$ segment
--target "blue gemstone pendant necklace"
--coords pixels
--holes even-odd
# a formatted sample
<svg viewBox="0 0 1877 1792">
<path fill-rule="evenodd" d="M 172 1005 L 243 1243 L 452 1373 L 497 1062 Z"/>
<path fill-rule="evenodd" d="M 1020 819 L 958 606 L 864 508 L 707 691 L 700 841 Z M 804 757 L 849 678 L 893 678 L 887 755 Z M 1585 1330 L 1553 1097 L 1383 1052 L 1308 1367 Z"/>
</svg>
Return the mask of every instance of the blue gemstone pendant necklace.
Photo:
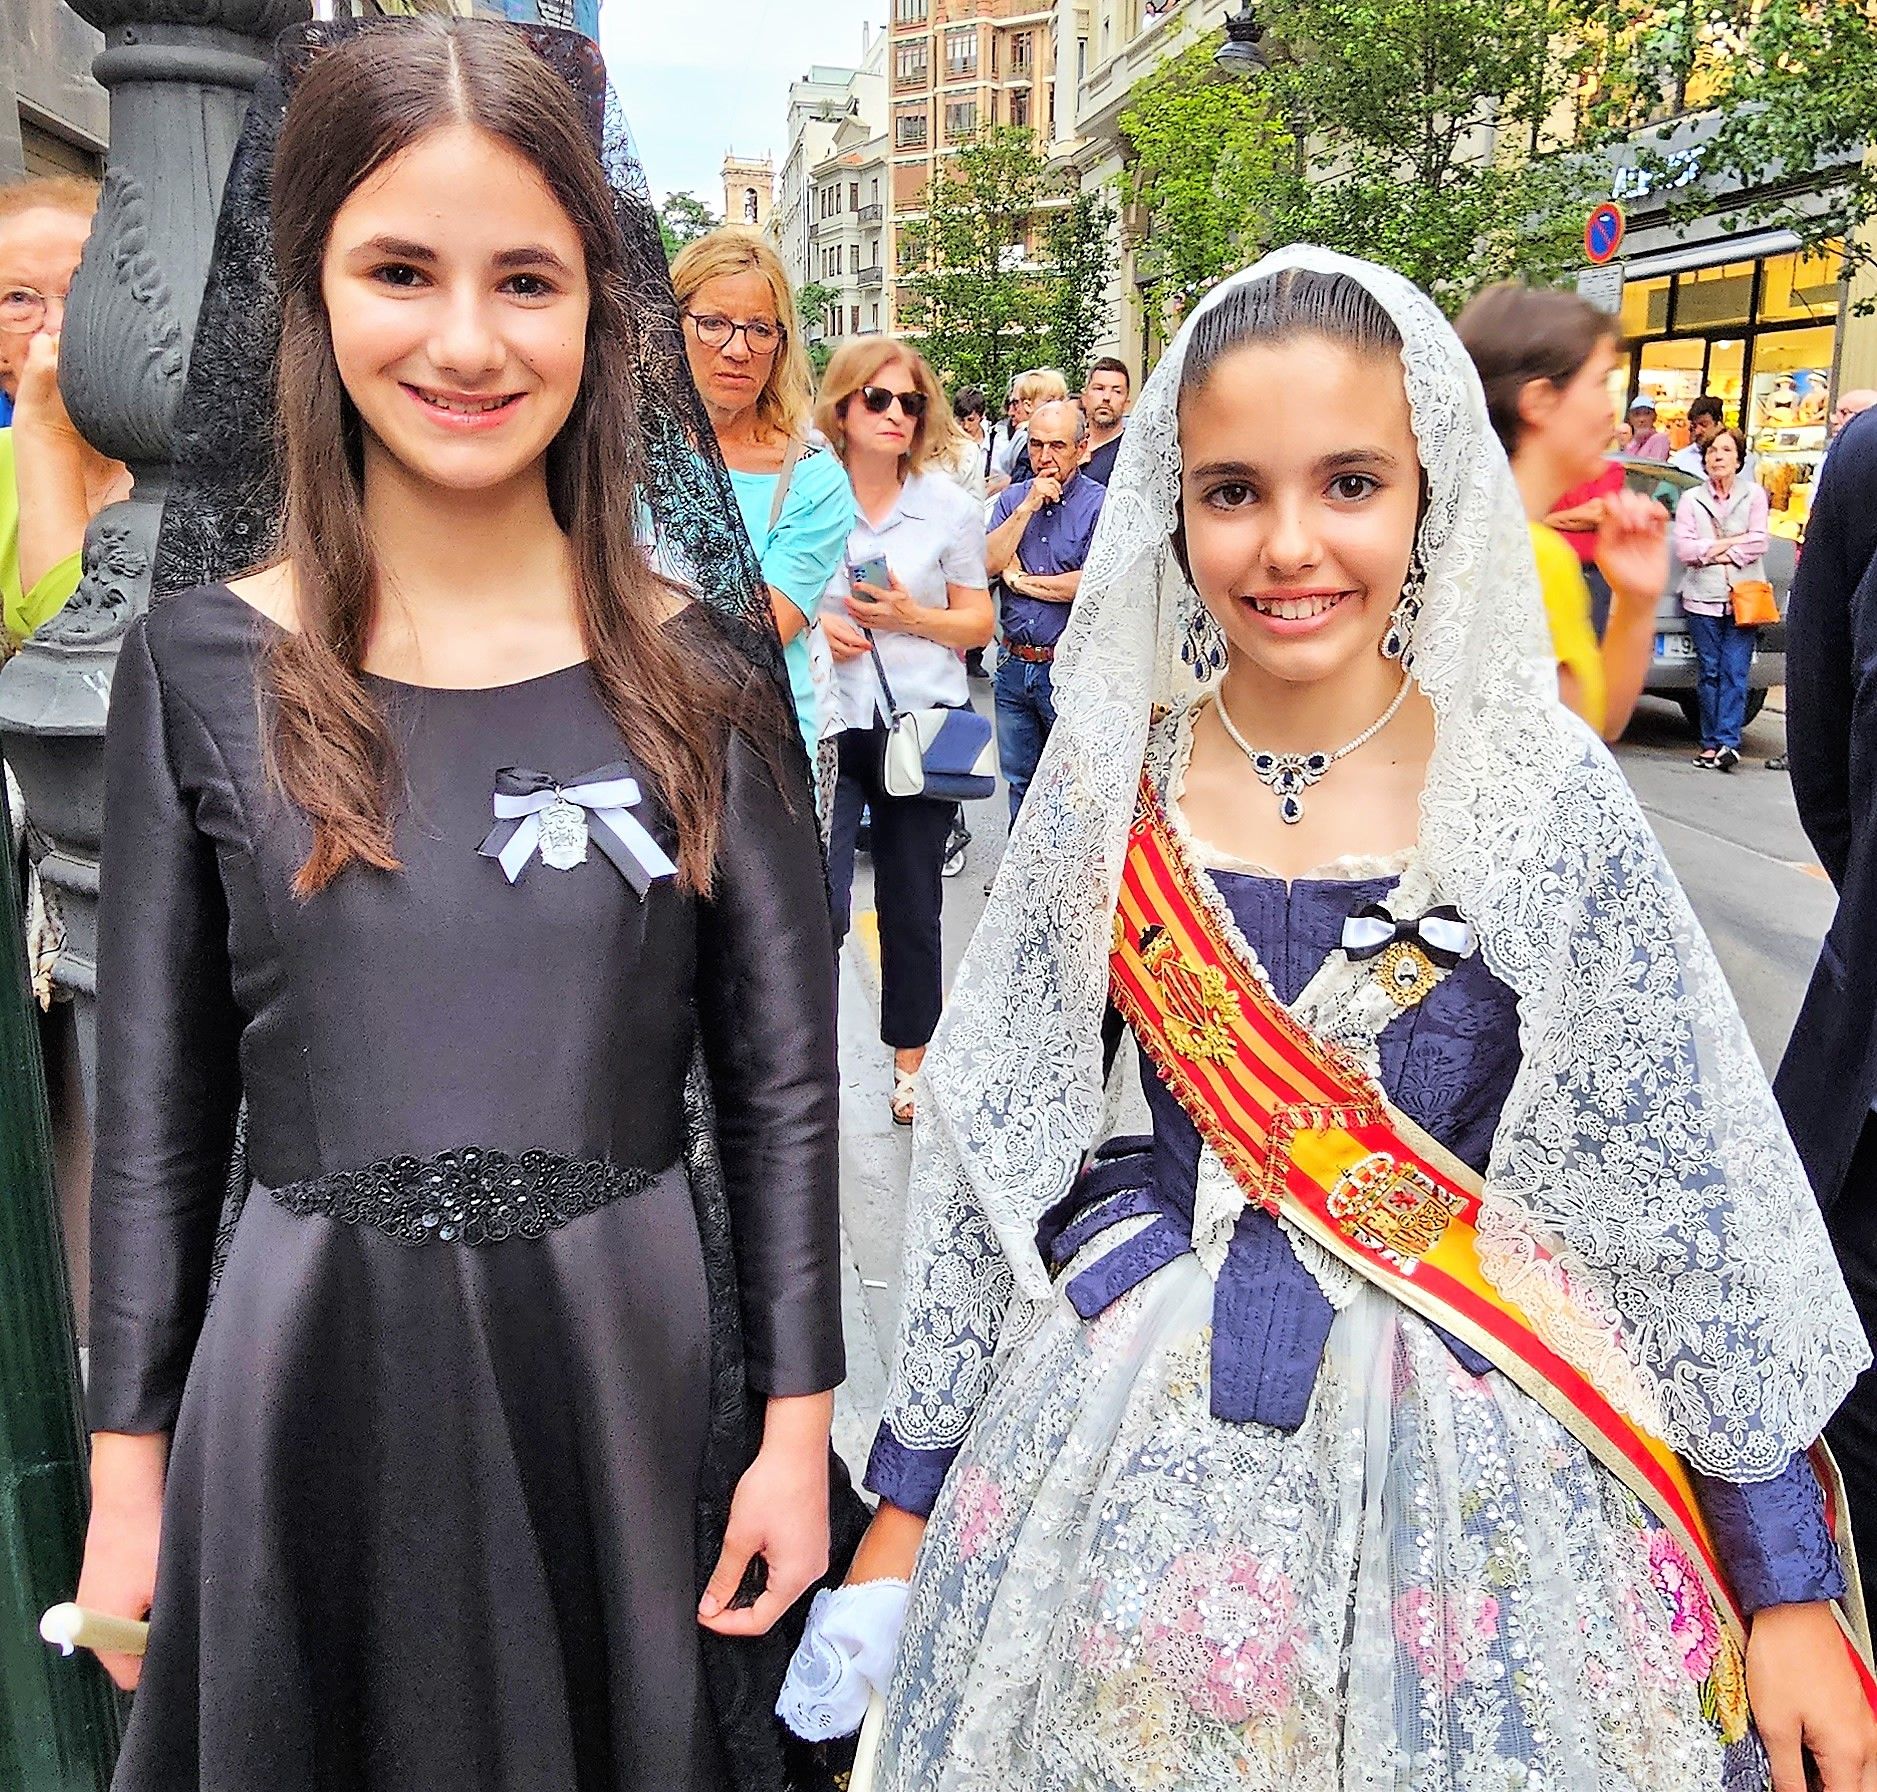
<svg viewBox="0 0 1877 1792">
<path fill-rule="evenodd" d="M 1295 826 L 1304 815 L 1302 793 L 1320 781 L 1334 764 L 1360 748 L 1386 728 L 1402 707 L 1410 687 L 1410 677 L 1404 674 L 1400 687 L 1387 709 L 1376 721 L 1348 743 L 1333 751 L 1302 754 L 1280 754 L 1256 749 L 1243 737 L 1229 715 L 1221 690 L 1216 700 L 1220 721 L 1229 738 L 1247 758 L 1255 775 L 1277 795 L 1281 821 Z"/>
</svg>

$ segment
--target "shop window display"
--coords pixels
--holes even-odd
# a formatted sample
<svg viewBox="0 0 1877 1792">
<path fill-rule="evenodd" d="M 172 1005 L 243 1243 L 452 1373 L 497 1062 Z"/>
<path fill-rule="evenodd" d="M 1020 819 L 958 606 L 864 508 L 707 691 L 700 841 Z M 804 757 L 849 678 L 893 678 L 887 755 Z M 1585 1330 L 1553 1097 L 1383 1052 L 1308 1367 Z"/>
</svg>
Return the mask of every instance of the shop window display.
<svg viewBox="0 0 1877 1792">
<path fill-rule="evenodd" d="M 1656 402 L 1659 423 L 1677 449 L 1688 442 L 1687 408 L 1703 392 L 1721 399 L 1728 421 L 1744 428 L 1772 505 L 1771 528 L 1796 537 L 1809 510 L 1811 485 L 1823 452 L 1840 305 L 1842 256 L 1829 244 L 1807 252 L 1731 263 L 1626 284 L 1622 304 L 1622 328 L 1632 347 L 1628 365 L 1618 377 L 1626 393 L 1639 392 Z"/>
</svg>

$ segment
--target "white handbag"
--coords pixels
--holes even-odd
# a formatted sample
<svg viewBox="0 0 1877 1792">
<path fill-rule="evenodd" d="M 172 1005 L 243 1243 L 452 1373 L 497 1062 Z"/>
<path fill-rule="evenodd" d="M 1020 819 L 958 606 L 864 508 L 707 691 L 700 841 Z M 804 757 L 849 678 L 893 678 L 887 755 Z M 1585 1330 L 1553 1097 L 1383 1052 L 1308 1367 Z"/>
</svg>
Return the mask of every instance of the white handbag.
<svg viewBox="0 0 1877 1792">
<path fill-rule="evenodd" d="M 902 710 L 897 706 L 876 644 L 869 632 L 869 648 L 890 717 L 886 741 L 882 779 L 886 794 L 893 797 L 924 797 L 951 802 L 980 800 L 994 794 L 996 770 L 994 732 L 990 723 L 969 707 Z"/>
</svg>

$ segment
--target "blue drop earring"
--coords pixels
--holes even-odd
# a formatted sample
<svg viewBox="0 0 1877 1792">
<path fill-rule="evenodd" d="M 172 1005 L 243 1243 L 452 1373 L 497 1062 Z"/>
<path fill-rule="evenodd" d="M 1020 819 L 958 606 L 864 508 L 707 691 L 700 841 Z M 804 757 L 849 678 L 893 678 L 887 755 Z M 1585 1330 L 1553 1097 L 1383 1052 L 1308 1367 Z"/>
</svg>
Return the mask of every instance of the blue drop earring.
<svg viewBox="0 0 1877 1792">
<path fill-rule="evenodd" d="M 1400 594 L 1390 614 L 1388 627 L 1381 641 L 1380 650 L 1384 657 L 1407 664 L 1412 651 L 1413 636 L 1422 608 L 1426 576 L 1420 548 L 1417 541 Z"/>
<path fill-rule="evenodd" d="M 1227 642 L 1223 631 L 1209 610 L 1195 595 L 1181 646 L 1181 657 L 1199 681 L 1223 670 L 1227 661 Z"/>
</svg>

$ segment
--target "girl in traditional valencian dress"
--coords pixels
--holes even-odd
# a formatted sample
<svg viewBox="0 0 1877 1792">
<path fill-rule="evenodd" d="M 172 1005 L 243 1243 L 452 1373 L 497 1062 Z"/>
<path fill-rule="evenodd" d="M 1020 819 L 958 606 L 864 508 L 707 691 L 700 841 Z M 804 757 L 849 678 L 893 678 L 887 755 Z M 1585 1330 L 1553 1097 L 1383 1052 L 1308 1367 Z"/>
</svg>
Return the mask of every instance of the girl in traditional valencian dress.
<svg viewBox="0 0 1877 1792">
<path fill-rule="evenodd" d="M 878 1779 L 893 1792 L 1413 1788 L 1415 1792 L 1652 1792 L 1803 1785 L 1806 1750 L 1832 1792 L 1871 1786 L 1877 1740 L 1814 1440 L 1868 1356 L 1813 1204 L 1712 953 L 1612 758 L 1559 703 L 1521 506 L 1466 356 L 1431 303 L 1385 271 L 1304 248 L 1280 253 L 1209 297 L 1157 368 L 1130 427 L 1065 650 L 1061 718 L 925 1071 L 896 1370 L 868 1481 L 886 1500 L 844 1590 L 824 1598 L 783 1705 L 805 1724 L 837 1725 L 847 1685 L 805 1698 L 816 1669 L 850 1659 L 890 1684 Z M 1102 1145 L 1102 1019 L 1112 998 L 1139 1043 L 1152 1138 Z M 886 1645 L 917 1548 L 896 1665 Z"/>
</svg>

